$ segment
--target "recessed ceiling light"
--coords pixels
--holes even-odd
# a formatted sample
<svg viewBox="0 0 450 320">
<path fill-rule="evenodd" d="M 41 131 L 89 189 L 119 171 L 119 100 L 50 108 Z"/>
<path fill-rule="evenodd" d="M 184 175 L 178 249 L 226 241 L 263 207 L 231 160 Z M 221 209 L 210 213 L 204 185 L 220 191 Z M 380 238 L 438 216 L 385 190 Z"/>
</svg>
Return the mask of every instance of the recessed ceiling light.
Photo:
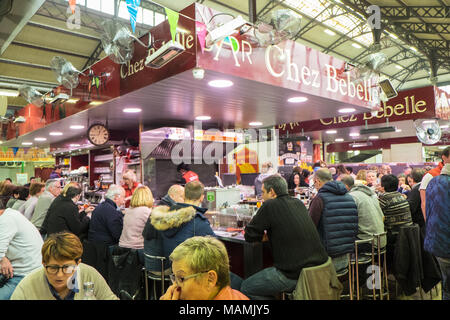
<svg viewBox="0 0 450 320">
<path fill-rule="evenodd" d="M 64 134 L 61 132 L 50 132 L 49 135 L 52 136 L 60 136 Z"/>
<path fill-rule="evenodd" d="M 229 87 L 233 85 L 233 82 L 229 80 L 213 80 L 208 82 L 209 86 L 210 86 L 218 88 L 224 88 Z"/>
<path fill-rule="evenodd" d="M 327 29 L 325 29 L 324 32 L 327 33 L 327 34 L 333 36 L 337 34 L 331 30 Z"/>
<path fill-rule="evenodd" d="M 351 133 L 350 132 L 349 136 L 354 137 L 358 137 L 361 135 L 359 133 L 355 132 Z"/>
<path fill-rule="evenodd" d="M 356 109 L 354 108 L 343 108 L 338 110 L 340 114 L 341 113 L 350 113 L 356 111 Z"/>
<path fill-rule="evenodd" d="M 123 109 L 123 112 L 128 113 L 138 113 L 142 111 L 142 109 L 138 108 L 127 108 Z"/>
<path fill-rule="evenodd" d="M 449 125 L 441 125 L 440 128 L 443 129 L 449 128 Z"/>
<path fill-rule="evenodd" d="M 423 121 L 423 124 L 428 124 L 435 123 L 435 120 L 427 120 Z"/>
<path fill-rule="evenodd" d="M 293 98 L 289 98 L 288 101 L 288 102 L 293 103 L 299 103 L 304 102 L 308 100 L 308 98 L 304 97 L 291 97 Z"/>
<path fill-rule="evenodd" d="M 249 125 L 252 126 L 260 126 L 264 124 L 261 122 L 250 122 Z"/>
<path fill-rule="evenodd" d="M 396 133 L 401 132 L 402 132 L 402 129 L 396 129 L 395 132 L 398 132 Z"/>
<path fill-rule="evenodd" d="M 355 43 L 352 43 L 352 46 L 356 48 L 361 49 L 362 48 L 359 44 Z"/>
<path fill-rule="evenodd" d="M 395 65 L 396 68 L 399 69 L 403 69 L 403 67 L 399 65 Z"/>
<path fill-rule="evenodd" d="M 345 140 L 342 138 L 338 138 L 334 140 L 336 141 L 334 142 L 341 142 Z"/>
<path fill-rule="evenodd" d="M 70 147 L 78 147 L 81 145 L 79 144 L 70 144 Z"/>
<path fill-rule="evenodd" d="M 201 121 L 204 121 L 209 120 L 212 118 L 209 116 L 198 116 L 194 119 Z"/>
<path fill-rule="evenodd" d="M 445 149 L 447 147 L 445 146 L 440 146 L 437 148 L 441 149 Z"/>
<path fill-rule="evenodd" d="M 31 145 L 34 143 L 30 142 L 23 142 L 22 145 Z"/>
<path fill-rule="evenodd" d="M 71 125 L 70 128 L 71 129 L 77 130 L 78 129 L 82 129 L 86 128 L 82 125 Z"/>
<path fill-rule="evenodd" d="M 4 96 L 17 97 L 19 94 L 20 93 L 16 90 L 12 90 L 2 89 L 0 91 L 0 96 Z"/>
<path fill-rule="evenodd" d="M 378 139 L 379 139 L 379 136 L 369 136 L 369 139 L 373 140 Z"/>
<path fill-rule="evenodd" d="M 38 137 L 33 140 L 37 141 L 46 141 L 47 139 L 43 137 Z"/>
<path fill-rule="evenodd" d="M 331 134 L 335 134 L 338 132 L 335 130 L 328 130 L 324 133 Z"/>
</svg>

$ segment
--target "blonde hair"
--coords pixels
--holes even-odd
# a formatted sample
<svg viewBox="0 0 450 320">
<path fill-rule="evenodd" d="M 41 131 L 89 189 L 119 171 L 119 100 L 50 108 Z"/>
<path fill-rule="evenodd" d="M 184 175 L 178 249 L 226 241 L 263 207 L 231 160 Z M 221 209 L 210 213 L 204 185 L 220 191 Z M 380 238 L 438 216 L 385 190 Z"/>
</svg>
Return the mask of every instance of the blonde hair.
<svg viewBox="0 0 450 320">
<path fill-rule="evenodd" d="M 130 203 L 130 207 L 134 208 L 143 206 L 151 208 L 153 205 L 154 199 L 151 190 L 146 186 L 141 186 L 137 188 L 136 189 L 133 194 Z"/>
<path fill-rule="evenodd" d="M 43 263 L 48 263 L 50 260 L 52 258 L 58 261 L 69 260 L 73 260 L 77 261 L 81 258 L 83 251 L 83 247 L 80 240 L 75 234 L 67 232 L 61 232 L 59 233 L 50 234 L 44 243 L 41 250 L 42 258 Z"/>
<path fill-rule="evenodd" d="M 138 180 L 137 179 L 136 175 L 133 170 L 129 169 L 130 170 L 126 170 L 122 177 L 124 179 L 128 179 L 134 182 Z"/>
<path fill-rule="evenodd" d="M 216 271 L 218 276 L 217 285 L 220 289 L 230 285 L 229 259 L 225 245 L 217 239 L 211 236 L 197 236 L 189 238 L 175 248 L 169 257 L 172 262 L 177 261 L 184 260 L 193 273 L 198 273 L 212 270 Z"/>
<path fill-rule="evenodd" d="M 367 170 L 363 169 L 359 170 L 356 176 L 355 180 L 360 180 L 364 181 L 366 180 L 366 176 Z"/>
<path fill-rule="evenodd" d="M 63 190 L 62 188 L 61 194 L 65 197 L 69 188 L 72 187 L 79 188 L 79 184 L 77 183 L 78 182 L 72 181 L 70 182 L 64 186 Z"/>
</svg>

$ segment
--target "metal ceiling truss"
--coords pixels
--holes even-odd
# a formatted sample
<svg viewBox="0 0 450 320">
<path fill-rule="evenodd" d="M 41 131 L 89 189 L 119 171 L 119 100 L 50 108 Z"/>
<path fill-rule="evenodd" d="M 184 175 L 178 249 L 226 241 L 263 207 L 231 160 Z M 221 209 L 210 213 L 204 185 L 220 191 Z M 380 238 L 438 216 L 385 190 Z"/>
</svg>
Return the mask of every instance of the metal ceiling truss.
<svg viewBox="0 0 450 320">
<path fill-rule="evenodd" d="M 410 18 L 419 16 L 425 18 L 449 18 L 450 6 L 388 6 L 382 6 L 381 9 L 382 16 L 394 20 L 405 20 Z"/>
<path fill-rule="evenodd" d="M 421 33 L 434 33 L 436 29 L 436 31 L 441 34 L 450 34 L 450 24 L 446 23 L 421 23 L 401 22 L 397 22 L 393 25 L 398 26 L 411 32 L 420 34 Z"/>
<path fill-rule="evenodd" d="M 365 30 L 364 26 L 367 24 L 365 22 L 361 22 L 361 23 L 357 25 L 352 29 L 347 32 L 348 33 L 343 34 L 324 51 L 324 53 L 328 53 L 330 49 L 336 48 L 342 44 L 346 42 L 352 37 L 351 35 L 357 30 L 359 31 L 358 34 L 352 36 L 355 38 L 359 37 L 368 33 L 370 33 Z"/>
</svg>

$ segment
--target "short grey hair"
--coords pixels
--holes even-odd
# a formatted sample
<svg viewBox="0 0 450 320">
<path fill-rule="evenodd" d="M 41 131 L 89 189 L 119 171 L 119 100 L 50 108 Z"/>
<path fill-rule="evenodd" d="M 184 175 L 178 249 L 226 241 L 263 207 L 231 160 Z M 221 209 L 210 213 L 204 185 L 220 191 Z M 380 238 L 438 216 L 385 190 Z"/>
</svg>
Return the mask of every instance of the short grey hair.
<svg viewBox="0 0 450 320">
<path fill-rule="evenodd" d="M 120 185 L 111 184 L 107 192 L 106 193 L 105 197 L 111 200 L 114 200 L 115 196 L 119 195 L 126 192 L 125 191 Z"/>
<path fill-rule="evenodd" d="M 55 182 L 58 182 L 59 184 L 59 180 L 54 179 L 50 179 L 48 180 L 47 180 L 45 185 L 45 189 L 47 192 L 50 188 L 51 187 L 52 187 Z"/>
<path fill-rule="evenodd" d="M 333 180 L 332 175 L 329 169 L 325 168 L 320 168 L 322 169 L 318 169 L 315 173 L 315 177 L 319 179 L 319 180 L 323 182 L 327 182 Z"/>
<path fill-rule="evenodd" d="M 341 182 L 345 184 L 347 187 L 352 188 L 354 185 L 354 180 L 352 176 L 350 175 L 345 175 L 341 178 Z"/>
</svg>

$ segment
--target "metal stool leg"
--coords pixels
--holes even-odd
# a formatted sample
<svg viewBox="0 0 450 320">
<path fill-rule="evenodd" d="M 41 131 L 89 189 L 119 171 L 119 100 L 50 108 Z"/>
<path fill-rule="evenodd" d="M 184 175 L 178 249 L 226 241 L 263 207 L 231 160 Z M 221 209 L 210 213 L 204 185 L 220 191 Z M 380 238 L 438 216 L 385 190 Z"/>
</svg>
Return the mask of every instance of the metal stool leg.
<svg viewBox="0 0 450 320">
<path fill-rule="evenodd" d="M 352 291 L 353 283 L 353 279 L 352 274 L 353 270 L 351 262 L 351 256 L 352 255 L 348 254 L 348 267 L 349 269 L 348 274 L 349 290 L 349 294 L 350 300 L 353 300 L 353 289 Z"/>
<path fill-rule="evenodd" d="M 145 282 L 145 299 L 148 300 L 149 300 L 148 279 L 148 275 L 146 270 L 144 270 Z"/>
<path fill-rule="evenodd" d="M 375 282 L 375 276 L 374 253 L 374 238 L 372 238 L 372 249 L 371 256 L 372 262 L 371 260 L 372 266 L 372 283 L 373 299 L 376 300 L 376 290 L 375 286 L 373 282 Z"/>
<path fill-rule="evenodd" d="M 388 279 L 388 272 L 386 264 L 386 250 L 383 255 L 383 266 L 385 282 L 387 293 L 387 300 L 390 300 L 389 284 Z"/>
<path fill-rule="evenodd" d="M 356 286 L 357 296 L 357 300 L 360 300 L 359 287 L 359 268 L 358 251 L 358 247 L 356 244 L 355 249 L 355 261 L 356 279 Z"/>
</svg>

